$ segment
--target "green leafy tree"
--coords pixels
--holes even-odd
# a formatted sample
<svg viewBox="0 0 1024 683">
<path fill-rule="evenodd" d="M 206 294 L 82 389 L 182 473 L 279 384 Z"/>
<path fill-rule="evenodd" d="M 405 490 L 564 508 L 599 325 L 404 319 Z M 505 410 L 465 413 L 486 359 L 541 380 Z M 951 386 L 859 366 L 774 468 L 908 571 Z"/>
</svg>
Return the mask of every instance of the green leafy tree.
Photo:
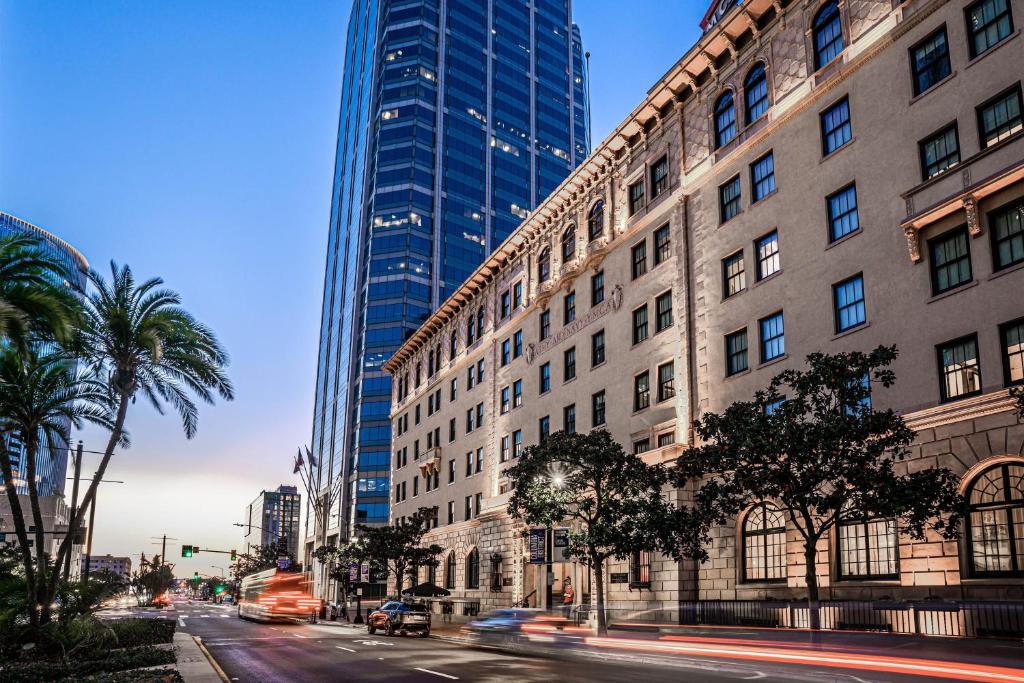
<svg viewBox="0 0 1024 683">
<path fill-rule="evenodd" d="M 40 247 L 38 240 L 26 235 L 5 235 L 0 238 L 0 339 L 22 350 L 38 339 L 54 339 L 67 342 L 75 327 L 79 313 L 78 302 L 71 287 L 62 285 L 72 279 L 59 262 L 47 255 Z"/>
<path fill-rule="evenodd" d="M 605 607 L 605 562 L 610 558 L 625 559 L 635 551 L 649 551 L 665 545 L 663 539 L 670 537 L 667 521 L 675 518 L 675 509 L 661 494 L 668 477 L 663 467 L 645 464 L 639 457 L 626 453 L 606 430 L 597 430 L 584 434 L 554 433 L 541 443 L 527 448 L 520 460 L 507 474 L 515 491 L 509 502 L 509 514 L 528 525 L 549 527 L 565 523 L 570 528 L 568 553 L 594 570 L 598 631 L 602 636 L 607 633 Z M 680 546 L 665 549 L 675 554 L 682 551 Z"/>
<path fill-rule="evenodd" d="M 388 577 L 395 577 L 396 591 L 400 596 L 404 586 L 404 580 L 414 567 L 437 566 L 439 562 L 438 557 L 444 550 L 439 544 L 422 545 L 423 538 L 429 529 L 433 511 L 427 508 L 420 508 L 407 518 L 389 526 L 373 527 L 362 525 L 356 525 L 358 537 L 346 550 L 350 557 L 363 558 L 373 564 L 374 569 Z"/>
<path fill-rule="evenodd" d="M 109 396 L 103 383 L 76 371 L 72 362 L 62 354 L 43 354 L 37 344 L 21 349 L 11 346 L 0 347 L 0 432 L 19 435 L 25 450 L 26 471 L 20 474 L 27 484 L 34 534 L 35 558 L 31 554 L 24 513 L 15 488 L 15 478 L 9 457 L 0 458 L 0 462 L 15 529 L 22 555 L 29 604 L 36 606 L 30 613 L 30 623 L 39 624 L 49 604 L 36 600 L 36 594 L 49 595 L 45 590 L 51 573 L 56 574 L 46 554 L 47 545 L 37 483 L 37 460 L 41 451 L 60 448 L 68 440 L 67 427 L 81 428 L 86 421 L 112 430 L 114 421 Z M 122 431 L 122 442 L 126 441 L 126 436 Z"/>
<path fill-rule="evenodd" d="M 277 567 L 278 559 L 286 556 L 290 561 L 289 569 L 296 570 L 295 557 L 286 547 L 280 546 L 276 541 L 272 543 L 260 546 L 252 546 L 249 552 L 240 555 L 231 569 L 232 576 L 239 580 L 251 574 Z"/>
<path fill-rule="evenodd" d="M 197 430 L 198 409 L 192 396 L 212 405 L 216 395 L 226 400 L 233 399 L 234 391 L 225 371 L 229 358 L 213 332 L 181 307 L 180 298 L 175 292 L 162 288 L 163 281 L 157 277 L 137 284 L 130 268 L 111 263 L 111 281 L 92 270 L 89 277 L 94 290 L 85 301 L 83 320 L 73 350 L 94 375 L 104 382 L 114 410 L 111 433 L 97 469 L 75 514 L 71 517 L 68 533 L 60 545 L 56 564 L 61 567 L 82 522 L 83 513 L 90 506 L 115 450 L 123 442 L 128 408 L 140 396 L 149 401 L 160 414 L 167 403 L 180 415 L 186 437 L 191 439 Z M 48 612 L 59 576 L 51 575 L 47 587 L 37 595 L 43 621 L 49 618 Z"/>
<path fill-rule="evenodd" d="M 805 369 L 784 370 L 750 401 L 734 403 L 723 412 L 702 415 L 695 428 L 703 444 L 680 455 L 675 483 L 680 486 L 698 481 L 697 505 L 711 518 L 722 524 L 753 503 L 769 500 L 783 512 L 802 539 L 811 628 L 819 628 L 819 589 L 815 563 L 817 545 L 841 520 L 896 519 L 902 531 L 919 540 L 930 530 L 950 539 L 955 538 L 964 504 L 957 492 L 957 478 L 949 469 L 935 467 L 911 473 L 899 464 L 906 459 L 915 434 L 894 411 L 871 408 L 872 387 L 890 388 L 897 378 L 889 367 L 898 355 L 895 347 L 880 347 L 869 353 L 810 354 Z"/>
<path fill-rule="evenodd" d="M 175 580 L 173 574 L 174 565 L 160 562 L 152 562 L 140 567 L 139 571 L 133 573 L 129 582 L 132 592 L 135 596 L 139 606 L 151 605 L 156 598 L 170 590 L 174 586 Z"/>
</svg>

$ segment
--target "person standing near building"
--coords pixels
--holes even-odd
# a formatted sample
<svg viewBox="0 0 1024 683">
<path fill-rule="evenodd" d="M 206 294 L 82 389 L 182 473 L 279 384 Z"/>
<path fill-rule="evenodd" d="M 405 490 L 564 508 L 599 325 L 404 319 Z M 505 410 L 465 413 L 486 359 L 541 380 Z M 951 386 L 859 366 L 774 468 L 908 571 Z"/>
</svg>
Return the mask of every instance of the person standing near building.
<svg viewBox="0 0 1024 683">
<path fill-rule="evenodd" d="M 565 577 L 563 584 L 564 585 L 562 594 L 563 610 L 564 615 L 567 619 L 570 617 L 575 598 L 575 592 L 570 577 Z"/>
</svg>

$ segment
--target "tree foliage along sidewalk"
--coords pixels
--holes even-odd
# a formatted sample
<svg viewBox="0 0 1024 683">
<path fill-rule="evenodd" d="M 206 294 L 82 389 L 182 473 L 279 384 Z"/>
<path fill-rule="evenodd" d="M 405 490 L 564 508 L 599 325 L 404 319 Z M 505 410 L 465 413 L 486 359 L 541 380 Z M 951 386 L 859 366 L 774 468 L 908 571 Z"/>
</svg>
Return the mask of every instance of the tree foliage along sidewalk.
<svg viewBox="0 0 1024 683">
<path fill-rule="evenodd" d="M 911 472 L 903 464 L 915 434 L 894 411 L 872 409 L 872 388 L 890 388 L 897 379 L 890 367 L 898 355 L 895 347 L 880 347 L 868 353 L 809 354 L 806 369 L 782 371 L 750 401 L 734 403 L 723 412 L 703 414 L 695 428 L 703 444 L 682 453 L 674 479 L 677 486 L 697 484 L 696 504 L 701 514 L 723 525 L 754 503 L 767 502 L 779 507 L 802 540 L 812 629 L 820 627 L 816 551 L 818 542 L 841 521 L 896 520 L 902 532 L 921 540 L 930 530 L 947 539 L 955 538 L 965 505 L 957 490 L 957 478 L 949 469 L 937 467 Z"/>
<path fill-rule="evenodd" d="M 357 538 L 339 555 L 370 562 L 372 567 L 386 578 L 394 577 L 397 595 L 401 595 L 405 577 L 410 576 L 420 567 L 436 567 L 439 563 L 438 557 L 445 548 L 436 544 L 422 545 L 423 538 L 430 528 L 433 517 L 433 511 L 424 507 L 388 526 L 375 527 L 356 525 Z"/>
<path fill-rule="evenodd" d="M 664 498 L 662 489 L 668 480 L 667 470 L 659 465 L 648 465 L 639 457 L 626 453 L 607 431 L 600 429 L 584 434 L 557 432 L 525 450 L 518 463 L 507 471 L 514 492 L 509 502 L 509 514 L 529 525 L 550 527 L 562 524 L 570 526 L 568 554 L 594 570 L 598 633 L 607 634 L 604 563 L 610 558 L 624 559 L 634 552 L 659 549 L 677 559 L 691 555 L 696 543 L 678 543 L 682 536 L 701 537 L 700 523 L 691 510 L 673 505 Z"/>
</svg>

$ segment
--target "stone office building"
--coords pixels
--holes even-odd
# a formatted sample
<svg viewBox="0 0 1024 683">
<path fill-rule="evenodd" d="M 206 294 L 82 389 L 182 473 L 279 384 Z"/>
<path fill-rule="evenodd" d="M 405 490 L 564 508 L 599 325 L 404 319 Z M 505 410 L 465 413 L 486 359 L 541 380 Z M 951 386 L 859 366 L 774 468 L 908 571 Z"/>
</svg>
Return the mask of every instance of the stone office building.
<svg viewBox="0 0 1024 683">
<path fill-rule="evenodd" d="M 672 462 L 692 440 L 693 419 L 749 397 L 782 369 L 799 367 L 807 354 L 898 345 L 897 385 L 872 397 L 874 407 L 899 410 L 918 434 L 909 467 L 947 466 L 959 474 L 972 509 L 959 542 L 911 541 L 888 519 L 842 525 L 820 547 L 819 580 L 829 598 L 1021 598 L 1024 589 L 1024 427 L 1015 416 L 1007 389 L 1024 381 L 1024 126 L 1021 89 L 1024 48 L 1015 21 L 1024 14 L 1021 0 L 938 1 L 836 0 L 722 2 L 708 9 L 702 38 L 649 92 L 648 96 L 386 364 L 394 379 L 392 479 L 393 519 L 426 505 L 437 514 L 427 540 L 446 547 L 435 582 L 486 607 L 544 601 L 544 568 L 528 565 L 521 530 L 505 513 L 509 492 L 503 473 L 525 446 L 558 429 L 607 428 L 619 442 L 650 462 Z M 790 598 L 805 595 L 798 536 L 769 500 L 714 531 L 710 561 L 697 568 L 645 552 L 611 566 L 610 604 L 627 612 L 692 599 Z M 589 592 L 588 577 L 578 564 L 555 565 L 556 585 L 572 575 L 580 598 Z"/>
</svg>

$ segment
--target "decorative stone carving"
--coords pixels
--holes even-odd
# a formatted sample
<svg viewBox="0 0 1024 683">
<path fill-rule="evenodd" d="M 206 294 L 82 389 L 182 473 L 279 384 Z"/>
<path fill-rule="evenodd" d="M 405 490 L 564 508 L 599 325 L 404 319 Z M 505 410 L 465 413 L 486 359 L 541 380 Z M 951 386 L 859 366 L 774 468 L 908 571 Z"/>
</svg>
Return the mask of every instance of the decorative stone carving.
<svg viewBox="0 0 1024 683">
<path fill-rule="evenodd" d="M 591 324 L 612 311 L 618 310 L 622 302 L 623 294 L 622 285 L 616 285 L 608 299 L 592 309 L 584 316 L 576 319 L 536 345 L 528 344 L 525 353 L 525 357 L 528 364 L 532 364 L 535 358 Z"/>
<path fill-rule="evenodd" d="M 921 260 L 920 249 L 920 242 L 918 230 L 912 226 L 908 226 L 904 228 L 907 241 L 908 249 L 911 259 L 915 264 Z"/>
<path fill-rule="evenodd" d="M 969 233 L 973 238 L 981 235 L 982 230 L 976 201 L 973 195 L 963 198 L 963 206 L 966 216 Z"/>
</svg>

